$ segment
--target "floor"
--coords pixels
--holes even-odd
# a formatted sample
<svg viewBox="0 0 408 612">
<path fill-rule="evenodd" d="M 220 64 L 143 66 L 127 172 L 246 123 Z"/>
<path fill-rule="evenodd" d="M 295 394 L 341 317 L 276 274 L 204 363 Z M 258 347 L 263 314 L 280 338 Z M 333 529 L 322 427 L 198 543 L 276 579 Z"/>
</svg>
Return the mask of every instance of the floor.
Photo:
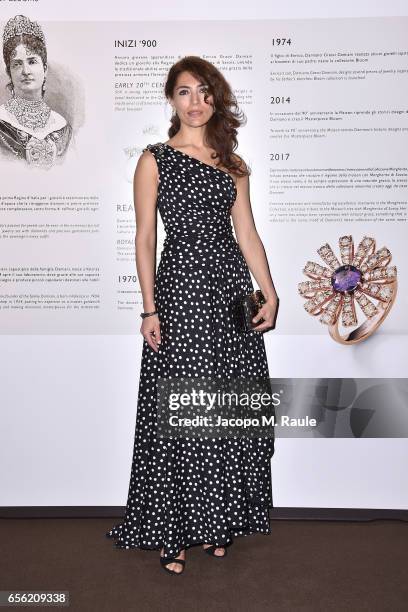
<svg viewBox="0 0 408 612">
<path fill-rule="evenodd" d="M 158 551 L 119 550 L 104 535 L 116 519 L 1 519 L 0 590 L 64 590 L 70 593 L 70 610 L 93 612 L 150 611 L 176 611 L 198 612 L 212 610 L 237 612 L 290 611 L 406 611 L 408 607 L 408 525 L 402 521 L 378 520 L 368 522 L 271 520 L 272 533 L 268 536 L 259 534 L 243 538 L 236 538 L 225 559 L 214 559 L 195 546 L 187 550 L 185 571 L 179 576 L 172 576 L 160 568 Z"/>
</svg>

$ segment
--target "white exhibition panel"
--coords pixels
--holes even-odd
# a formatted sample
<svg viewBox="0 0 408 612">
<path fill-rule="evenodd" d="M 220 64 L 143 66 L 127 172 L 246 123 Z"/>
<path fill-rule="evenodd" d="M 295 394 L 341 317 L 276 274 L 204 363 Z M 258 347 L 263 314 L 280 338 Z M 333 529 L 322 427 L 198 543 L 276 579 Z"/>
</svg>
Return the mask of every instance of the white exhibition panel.
<svg viewBox="0 0 408 612">
<path fill-rule="evenodd" d="M 16 336 L 3 336 L 3 354 L 8 356 L 2 366 L 2 375 L 9 384 L 3 385 L 2 402 L 2 443 L 0 447 L 1 477 L 1 504 L 5 506 L 122 506 L 126 503 L 135 421 L 135 411 L 141 343 L 132 336 Z M 273 499 L 275 507 L 364 508 L 383 508 L 406 509 L 408 505 L 406 478 L 408 447 L 405 439 L 280 439 L 276 439 L 276 451 L 272 461 Z M 279 364 L 279 359 L 273 359 L 279 377 L 288 375 L 290 363 Z M 298 353 L 302 350 L 302 340 L 291 338 L 291 349 Z M 297 362 L 293 376 L 308 376 Z M 333 366 L 329 366 L 319 375 L 331 377 Z M 273 345 L 279 354 L 279 341 Z"/>
<path fill-rule="evenodd" d="M 292 3 L 289 9 L 277 3 L 259 3 L 256 12 L 244 2 L 215 3 L 210 15 L 189 3 L 156 3 L 154 12 L 122 0 L 120 16 L 116 4 L 40 1 L 36 3 L 0 3 L 0 26 L 19 12 L 39 21 L 46 35 L 49 60 L 49 102 L 68 115 L 75 135 L 65 161 L 47 170 L 0 158 L 0 207 L 1 211 L 0 268 L 1 397 L 0 506 L 124 506 L 130 474 L 142 339 L 139 333 L 141 298 L 133 257 L 134 213 L 132 207 L 132 174 L 145 144 L 167 140 L 169 109 L 159 95 L 168 68 L 182 55 L 201 55 L 218 65 L 235 91 L 249 122 L 239 133 L 239 152 L 252 168 L 251 200 L 256 223 L 267 252 L 273 278 L 281 301 L 278 329 L 265 335 L 271 378 L 407 378 L 407 280 L 403 270 L 406 259 L 407 177 L 406 173 L 408 18 L 405 3 L 392 2 Z M 408 509 L 407 439 L 343 439 L 278 439 L 272 465 L 274 507 L 363 508 Z M 315 250 L 328 241 L 338 255 L 338 237 L 350 233 L 357 243 L 365 234 L 376 238 L 378 248 L 388 246 L 399 271 L 399 294 L 389 317 L 371 340 L 348 348 L 332 341 L 325 326 L 305 312 L 297 288 L 306 260 L 320 261 Z M 158 41 L 158 47 L 117 48 L 114 41 Z M 7 101 L 5 65 L 0 68 L 0 105 Z M 283 37 L 292 41 L 278 50 L 271 41 Z M 271 95 L 291 101 L 270 105 Z M 139 63 L 122 68 L 136 54 Z M 55 272 L 62 274 L 58 283 L 51 278 Z M 165 236 L 159 226 L 159 247 Z M 125 96 L 122 84 L 131 84 Z"/>
</svg>

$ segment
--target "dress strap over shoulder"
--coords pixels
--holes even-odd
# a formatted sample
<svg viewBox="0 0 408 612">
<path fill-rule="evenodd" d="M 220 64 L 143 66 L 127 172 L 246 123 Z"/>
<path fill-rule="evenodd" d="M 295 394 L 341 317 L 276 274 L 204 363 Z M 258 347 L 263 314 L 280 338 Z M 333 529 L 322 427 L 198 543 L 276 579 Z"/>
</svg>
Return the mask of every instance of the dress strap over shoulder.
<svg viewBox="0 0 408 612">
<path fill-rule="evenodd" d="M 165 146 L 163 143 L 159 142 L 154 144 L 149 144 L 143 149 L 143 153 L 144 152 L 148 150 L 153 154 L 156 159 L 156 160 L 161 158 L 165 151 Z"/>
</svg>

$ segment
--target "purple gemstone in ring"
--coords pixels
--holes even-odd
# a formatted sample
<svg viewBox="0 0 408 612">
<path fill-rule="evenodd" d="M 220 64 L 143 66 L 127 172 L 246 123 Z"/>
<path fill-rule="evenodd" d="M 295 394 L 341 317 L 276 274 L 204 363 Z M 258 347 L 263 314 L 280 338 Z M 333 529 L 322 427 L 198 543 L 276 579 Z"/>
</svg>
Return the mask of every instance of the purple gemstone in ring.
<svg viewBox="0 0 408 612">
<path fill-rule="evenodd" d="M 361 280 L 361 273 L 355 266 L 351 265 L 344 265 L 336 269 L 332 275 L 331 280 L 332 285 L 334 290 L 340 292 L 353 292 Z"/>
</svg>

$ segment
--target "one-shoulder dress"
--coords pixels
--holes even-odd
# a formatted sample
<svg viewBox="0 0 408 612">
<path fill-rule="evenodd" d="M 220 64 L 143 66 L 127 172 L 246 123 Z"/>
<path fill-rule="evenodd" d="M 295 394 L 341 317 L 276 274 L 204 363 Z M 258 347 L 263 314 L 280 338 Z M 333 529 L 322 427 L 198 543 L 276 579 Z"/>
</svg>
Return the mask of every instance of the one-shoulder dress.
<svg viewBox="0 0 408 612">
<path fill-rule="evenodd" d="M 155 279 L 154 297 L 160 320 L 161 344 L 157 353 L 143 340 L 133 455 L 127 503 L 123 520 L 105 534 L 119 548 L 160 550 L 163 546 L 165 558 L 177 556 L 182 549 L 200 543 L 230 546 L 235 536 L 271 533 L 269 511 L 272 506 L 271 459 L 274 453 L 274 437 L 204 438 L 161 438 L 157 436 L 157 377 L 217 377 L 234 378 L 269 377 L 267 358 L 262 332 L 241 333 L 236 327 L 230 315 L 230 306 L 233 300 L 254 290 L 247 264 L 232 231 L 231 212 L 237 193 L 234 179 L 223 170 L 207 164 L 164 143 L 155 143 L 146 147 L 155 157 L 159 173 L 157 206 L 166 233 Z"/>
</svg>

